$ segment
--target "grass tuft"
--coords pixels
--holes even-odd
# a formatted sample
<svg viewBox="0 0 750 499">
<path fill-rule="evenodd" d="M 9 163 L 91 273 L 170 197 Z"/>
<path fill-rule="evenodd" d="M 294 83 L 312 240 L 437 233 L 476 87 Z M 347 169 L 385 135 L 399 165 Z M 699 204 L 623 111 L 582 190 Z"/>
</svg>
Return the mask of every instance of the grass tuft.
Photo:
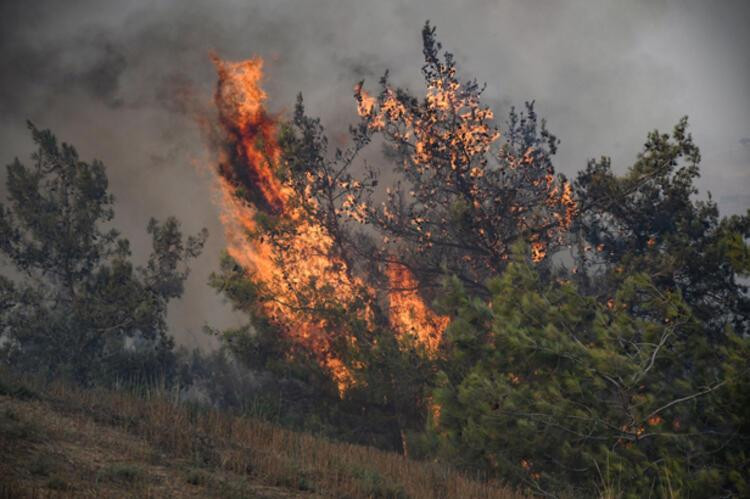
<svg viewBox="0 0 750 499">
<path fill-rule="evenodd" d="M 6 408 L 0 411 L 0 437 L 11 441 L 16 440 L 22 440 L 35 442 L 43 440 L 44 432 L 42 428 L 36 423 L 25 419 L 12 408 Z"/>
<path fill-rule="evenodd" d="M 130 464 L 116 464 L 103 469 L 99 473 L 97 477 L 97 481 L 102 480 L 123 484 L 132 484 L 138 482 L 143 475 L 143 471 L 138 467 Z"/>
<path fill-rule="evenodd" d="M 66 481 L 59 477 L 51 477 L 46 483 L 46 488 L 55 491 L 62 492 L 71 490 L 71 488 Z"/>
</svg>

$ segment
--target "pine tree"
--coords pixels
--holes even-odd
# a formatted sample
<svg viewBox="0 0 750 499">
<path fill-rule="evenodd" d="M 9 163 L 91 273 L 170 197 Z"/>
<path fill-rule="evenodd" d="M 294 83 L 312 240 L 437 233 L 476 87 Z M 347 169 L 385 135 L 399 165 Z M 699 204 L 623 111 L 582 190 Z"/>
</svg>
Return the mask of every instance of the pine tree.
<svg viewBox="0 0 750 499">
<path fill-rule="evenodd" d="M 83 162 L 74 147 L 64 143 L 60 145 L 52 133 L 29 124 L 33 140 L 39 149 L 32 155 L 32 166 L 26 166 L 17 159 L 7 167 L 8 206 L 0 204 L 0 251 L 12 270 L 0 283 L 2 294 L 0 330 L 3 340 L 1 350 L 4 361 L 25 372 L 41 372 L 50 376 L 66 374 L 83 383 L 92 383 L 112 372 L 115 357 L 121 354 L 126 338 L 149 342 L 159 358 L 172 349 L 172 340 L 166 333 L 166 311 L 169 300 L 181 296 L 188 271 L 186 262 L 199 254 L 207 235 L 205 229 L 198 235 L 183 239 L 177 219 L 169 218 L 163 224 L 151 219 L 147 228 L 153 242 L 153 250 L 146 266 L 137 268 L 130 262 L 129 242 L 111 227 L 114 198 L 109 192 L 105 166 L 99 161 Z"/>
<path fill-rule="evenodd" d="M 747 401 L 746 375 L 750 341 L 731 332 L 726 333 L 731 342 L 718 353 L 708 350 L 701 334 L 703 327 L 679 293 L 660 290 L 646 274 L 632 274 L 624 279 L 610 303 L 602 304 L 593 297 L 582 295 L 574 281 L 545 282 L 531 265 L 518 255 L 499 278 L 491 280 L 492 299 L 489 304 L 469 297 L 455 279 L 444 302 L 456 315 L 447 333 L 445 359 L 435 396 L 442 409 L 436 427 L 446 457 L 468 466 L 480 466 L 488 472 L 541 493 L 559 492 L 572 484 L 582 493 L 592 494 L 598 487 L 615 486 L 636 498 L 650 491 L 670 490 L 701 496 L 746 490 L 745 480 L 732 475 L 746 458 L 740 446 L 748 441 L 737 412 L 726 412 L 726 397 L 739 395 Z M 683 370 L 687 363 L 693 367 L 689 373 Z"/>
</svg>

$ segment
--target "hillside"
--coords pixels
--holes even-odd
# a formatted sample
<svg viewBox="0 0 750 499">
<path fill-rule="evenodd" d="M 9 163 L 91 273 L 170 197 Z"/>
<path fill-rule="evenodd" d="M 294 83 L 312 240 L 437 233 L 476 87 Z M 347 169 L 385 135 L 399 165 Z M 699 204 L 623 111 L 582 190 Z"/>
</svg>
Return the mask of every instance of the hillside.
<svg viewBox="0 0 750 499">
<path fill-rule="evenodd" d="M 167 393 L 154 393 L 144 396 L 112 391 L 85 391 L 61 384 L 39 387 L 0 378 L 0 497 L 405 497 L 521 497 L 510 490 L 473 481 L 450 469 L 436 464 L 411 461 L 400 456 L 371 448 L 331 442 L 308 435 L 284 430 L 266 423 L 173 403 Z"/>
</svg>

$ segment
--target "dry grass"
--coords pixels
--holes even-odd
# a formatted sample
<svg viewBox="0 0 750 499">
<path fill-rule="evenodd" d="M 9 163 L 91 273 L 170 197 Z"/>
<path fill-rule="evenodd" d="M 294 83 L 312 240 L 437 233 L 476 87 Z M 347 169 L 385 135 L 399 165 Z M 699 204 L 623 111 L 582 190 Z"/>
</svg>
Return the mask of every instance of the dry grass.
<svg viewBox="0 0 750 499">
<path fill-rule="evenodd" d="M 409 461 L 399 455 L 365 447 L 331 442 L 305 434 L 288 431 L 261 421 L 231 416 L 218 411 L 193 408 L 177 403 L 166 392 L 153 392 L 142 397 L 128 393 L 97 390 L 84 391 L 61 383 L 37 389 L 39 397 L 21 397 L 11 394 L 0 395 L 0 447 L 7 456 L 0 460 L 0 497 L 25 497 L 29 496 L 154 497 L 214 496 L 227 497 L 314 497 L 463 498 L 482 497 L 513 498 L 522 496 L 498 484 L 479 482 L 441 464 Z"/>
</svg>

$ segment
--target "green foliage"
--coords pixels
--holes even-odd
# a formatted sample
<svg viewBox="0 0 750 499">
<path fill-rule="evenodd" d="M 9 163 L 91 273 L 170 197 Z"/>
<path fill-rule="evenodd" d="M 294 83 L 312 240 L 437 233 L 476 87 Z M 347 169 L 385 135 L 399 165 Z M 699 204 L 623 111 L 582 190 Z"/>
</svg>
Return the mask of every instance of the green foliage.
<svg viewBox="0 0 750 499">
<path fill-rule="evenodd" d="M 709 195 L 708 200 L 693 200 L 697 190 L 694 184 L 699 175 L 700 152 L 687 131 L 687 119 L 683 118 L 675 127 L 671 135 L 655 131 L 649 134 L 643 151 L 624 176 L 614 175 L 608 157 L 592 163 L 577 176 L 576 189 L 583 206 L 576 230 L 582 240 L 581 245 L 594 250 L 594 256 L 585 251 L 580 254 L 580 267 L 588 274 L 598 272 L 606 275 L 597 281 L 599 295 L 607 293 L 634 272 L 646 272 L 660 289 L 679 289 L 686 302 L 706 328 L 706 335 L 712 341 L 719 341 L 726 327 L 731 326 L 740 334 L 750 332 L 750 299 L 747 294 L 748 288 L 738 278 L 748 273 L 750 226 L 750 215 L 720 218 L 717 207 Z"/>
<path fill-rule="evenodd" d="M 363 493 L 368 497 L 374 498 L 403 499 L 408 497 L 402 485 L 390 481 L 373 469 L 356 469 L 353 474 L 356 479 L 361 483 Z"/>
<path fill-rule="evenodd" d="M 632 496 L 672 493 L 700 496 L 747 493 L 748 457 L 748 367 L 750 359 L 747 288 L 740 278 L 746 275 L 750 216 L 720 218 L 714 202 L 693 200 L 700 156 L 682 120 L 671 135 L 653 132 L 633 167 L 622 178 L 612 173 L 609 159 L 591 163 L 575 182 L 582 212 L 575 225 L 579 248 L 577 273 L 541 274 L 518 250 L 507 270 L 487 284 L 493 293 L 489 303 L 470 297 L 457 279 L 450 282 L 442 299 L 444 309 L 455 317 L 446 335 L 444 366 L 439 375 L 436 398 L 443 408 L 435 431 L 444 456 L 466 466 L 476 466 L 542 493 L 563 490 L 572 483 L 586 493 L 615 484 Z"/>
<path fill-rule="evenodd" d="M 750 438 L 747 405 L 748 396 L 747 367 L 749 360 L 746 340 L 750 337 L 750 298 L 747 285 L 750 230 L 750 214 L 721 217 L 710 195 L 707 200 L 696 199 L 697 189 L 694 184 L 699 175 L 700 152 L 687 131 L 687 119 L 683 118 L 670 134 L 652 132 L 633 166 L 621 177 L 613 173 L 608 159 L 590 163 L 587 169 L 579 174 L 576 184 L 577 193 L 587 206 L 578 222 L 579 246 L 599 249 L 594 257 L 581 251 L 580 265 L 586 288 L 602 299 L 612 295 L 633 273 L 646 273 L 654 286 L 663 293 L 679 293 L 697 325 L 696 330 L 690 338 L 692 354 L 663 372 L 665 379 L 676 380 L 685 377 L 708 385 L 721 379 L 726 383 L 714 396 L 714 406 L 699 405 L 692 410 L 693 417 L 712 421 L 713 412 L 720 412 L 732 431 L 725 435 L 719 450 L 715 454 L 711 465 L 720 471 L 697 473 L 718 489 L 722 487 L 743 495 L 748 489 L 748 475 L 736 471 L 750 467 L 746 450 Z M 635 308 L 631 313 L 640 316 L 645 312 Z M 704 367 L 714 365 L 714 372 L 707 373 Z"/>
<path fill-rule="evenodd" d="M 726 412 L 725 403 L 732 390 L 744 391 L 750 341 L 728 331 L 733 347 L 722 356 L 706 350 L 701 334 L 701 326 L 678 293 L 666 293 L 657 289 L 645 274 L 628 276 L 610 307 L 582 294 L 573 282 L 544 282 L 531 265 L 518 257 L 499 278 L 491 281 L 492 298 L 489 304 L 472 301 L 455 281 L 444 306 L 453 308 L 457 317 L 447 332 L 448 352 L 435 395 L 442 408 L 436 431 L 440 437 L 445 455 L 467 466 L 478 466 L 507 480 L 544 493 L 562 490 L 568 484 L 578 484 L 582 492 L 593 493 L 595 486 L 613 475 L 634 498 L 669 485 L 674 491 L 701 496 L 732 489 L 734 468 L 725 461 L 743 457 L 727 455 L 726 449 L 747 439 L 742 434 L 740 412 Z"/>
<path fill-rule="evenodd" d="M 104 381 L 110 382 L 119 377 L 148 377 L 168 368 L 173 342 L 166 334 L 165 314 L 169 300 L 181 296 L 188 269 L 185 262 L 199 254 L 207 236 L 206 232 L 183 239 L 177 219 L 169 218 L 163 224 L 151 219 L 147 229 L 153 240 L 153 250 L 146 267 L 134 267 L 130 260 L 129 243 L 114 229 L 105 230 L 114 217 L 113 197 L 108 191 L 108 182 L 104 166 L 100 161 L 82 162 L 73 146 L 58 143 L 53 133 L 28 125 L 38 149 L 32 156 L 33 163 L 29 168 L 16 159 L 7 169 L 8 205 L 0 204 L 0 252 L 16 273 L 0 277 L 0 352 L 4 361 L 23 372 L 40 372 L 48 376 L 68 375 L 85 384 Z M 151 358 L 136 355 L 147 350 Z"/>
</svg>

